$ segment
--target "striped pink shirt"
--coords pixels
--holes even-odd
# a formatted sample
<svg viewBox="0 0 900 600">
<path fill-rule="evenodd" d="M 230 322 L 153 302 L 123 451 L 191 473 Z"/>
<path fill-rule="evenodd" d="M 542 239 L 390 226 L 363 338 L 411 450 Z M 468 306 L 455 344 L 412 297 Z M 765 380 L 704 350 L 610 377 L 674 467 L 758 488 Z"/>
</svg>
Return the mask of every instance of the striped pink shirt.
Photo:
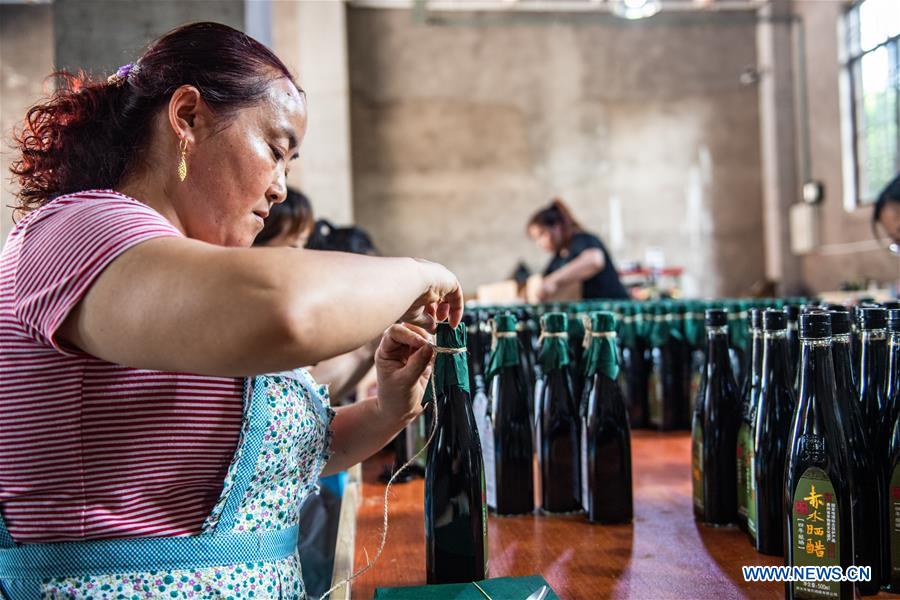
<svg viewBox="0 0 900 600">
<path fill-rule="evenodd" d="M 242 411 L 242 379 L 140 370 L 109 363 L 60 343 L 55 336 L 66 317 L 109 263 L 134 245 L 152 238 L 183 235 L 158 213 L 134 199 L 109 191 L 88 191 L 60 197 L 24 217 L 9 236 L 0 255 L 0 508 L 13 539 L 23 543 L 101 538 L 197 534 L 217 499 L 238 438 Z"/>
</svg>

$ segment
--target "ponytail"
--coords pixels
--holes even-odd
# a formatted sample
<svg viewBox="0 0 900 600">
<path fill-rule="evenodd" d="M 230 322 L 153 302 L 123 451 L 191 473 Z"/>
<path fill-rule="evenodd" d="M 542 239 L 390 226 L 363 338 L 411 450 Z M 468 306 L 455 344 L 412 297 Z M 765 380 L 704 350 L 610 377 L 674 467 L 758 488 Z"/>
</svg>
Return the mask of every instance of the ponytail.
<svg viewBox="0 0 900 600">
<path fill-rule="evenodd" d="M 112 85 L 92 79 L 83 72 L 76 74 L 61 71 L 53 75 L 58 81 L 57 91 L 44 103 L 35 105 L 27 113 L 22 130 L 13 136 L 21 156 L 9 167 L 19 182 L 19 210 L 26 211 L 36 208 L 55 196 L 91 188 L 112 188 L 118 183 L 136 150 L 137 141 L 145 138 L 150 119 L 133 117 L 147 117 L 147 111 L 127 104 L 127 86 Z"/>
</svg>

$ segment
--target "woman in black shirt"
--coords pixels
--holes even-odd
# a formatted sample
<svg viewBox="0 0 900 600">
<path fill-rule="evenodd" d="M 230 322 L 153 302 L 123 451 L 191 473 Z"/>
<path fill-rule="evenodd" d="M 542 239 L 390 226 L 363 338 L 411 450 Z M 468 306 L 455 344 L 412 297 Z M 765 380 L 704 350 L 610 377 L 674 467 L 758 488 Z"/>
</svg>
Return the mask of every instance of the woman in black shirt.
<svg viewBox="0 0 900 600">
<path fill-rule="evenodd" d="M 876 227 L 880 226 L 890 239 L 891 242 L 889 246 L 890 251 L 896 254 L 900 254 L 900 173 L 881 191 L 874 208 L 872 218 L 872 225 L 877 237 L 881 238 Z"/>
<path fill-rule="evenodd" d="M 621 282 L 611 258 L 603 243 L 594 235 L 584 231 L 563 202 L 557 198 L 547 207 L 534 214 L 528 225 L 528 234 L 542 249 L 555 255 L 545 270 L 540 299 L 544 300 L 553 296 L 561 287 L 580 281 L 582 285 L 582 298 L 587 299 L 601 298 L 608 299 L 629 299 L 628 294 Z"/>
</svg>

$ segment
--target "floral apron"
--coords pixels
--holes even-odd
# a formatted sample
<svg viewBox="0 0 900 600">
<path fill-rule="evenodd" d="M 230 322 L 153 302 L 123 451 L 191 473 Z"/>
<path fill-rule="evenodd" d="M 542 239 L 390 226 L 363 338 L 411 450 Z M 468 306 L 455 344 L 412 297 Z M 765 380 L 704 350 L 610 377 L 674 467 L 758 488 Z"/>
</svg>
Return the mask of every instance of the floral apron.
<svg viewBox="0 0 900 600">
<path fill-rule="evenodd" d="M 241 434 L 219 498 L 204 522 L 200 535 L 159 538 L 140 538 L 15 545 L 0 515 L 0 596 L 12 600 L 42 598 L 74 598 L 86 600 L 165 598 L 298 599 L 306 598 L 297 551 L 299 507 L 308 495 L 317 491 L 316 481 L 330 454 L 331 421 L 334 417 L 325 386 L 318 386 L 306 371 L 300 370 L 245 379 Z"/>
</svg>

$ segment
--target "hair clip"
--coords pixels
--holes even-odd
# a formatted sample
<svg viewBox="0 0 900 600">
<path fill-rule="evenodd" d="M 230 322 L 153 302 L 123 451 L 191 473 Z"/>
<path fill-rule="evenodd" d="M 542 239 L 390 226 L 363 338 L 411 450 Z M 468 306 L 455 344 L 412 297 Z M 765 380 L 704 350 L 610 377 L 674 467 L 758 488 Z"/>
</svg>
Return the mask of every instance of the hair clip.
<svg viewBox="0 0 900 600">
<path fill-rule="evenodd" d="M 120 85 L 125 82 L 130 74 L 138 72 L 138 66 L 133 63 L 129 63 L 118 68 L 116 72 L 108 77 L 107 82 L 110 85 Z"/>
</svg>

